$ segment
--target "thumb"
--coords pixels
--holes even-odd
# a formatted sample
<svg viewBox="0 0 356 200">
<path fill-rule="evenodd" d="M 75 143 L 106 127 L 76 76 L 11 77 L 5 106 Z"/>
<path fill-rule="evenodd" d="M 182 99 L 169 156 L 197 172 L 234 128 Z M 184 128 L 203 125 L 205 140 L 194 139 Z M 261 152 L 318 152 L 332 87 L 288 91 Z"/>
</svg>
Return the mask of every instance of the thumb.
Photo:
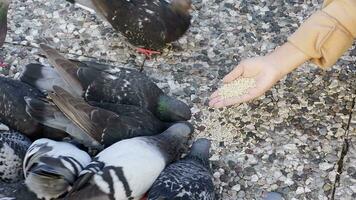
<svg viewBox="0 0 356 200">
<path fill-rule="evenodd" d="M 238 78 L 243 74 L 244 70 L 244 68 L 243 64 L 240 64 L 236 67 L 228 74 L 223 78 L 223 82 L 226 83 L 232 82 L 234 80 Z"/>
</svg>

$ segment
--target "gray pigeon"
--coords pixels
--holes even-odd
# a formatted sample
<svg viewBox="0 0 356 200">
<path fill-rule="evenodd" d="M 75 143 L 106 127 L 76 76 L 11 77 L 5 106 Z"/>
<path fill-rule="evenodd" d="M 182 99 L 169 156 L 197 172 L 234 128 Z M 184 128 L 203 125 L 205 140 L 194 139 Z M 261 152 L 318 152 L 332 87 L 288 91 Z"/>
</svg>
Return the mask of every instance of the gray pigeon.
<svg viewBox="0 0 356 200">
<path fill-rule="evenodd" d="M 31 141 L 27 137 L 20 133 L 12 131 L 6 131 L 4 132 L 0 132 L 0 181 L 6 182 L 10 183 L 17 182 L 23 179 L 22 166 L 23 161 L 27 150 L 31 144 Z"/>
<path fill-rule="evenodd" d="M 64 198 L 76 200 L 82 199 L 91 200 L 137 200 L 141 199 L 167 164 L 172 162 L 179 158 L 182 152 L 187 146 L 187 142 L 194 128 L 188 123 L 176 123 L 164 132 L 156 136 L 152 136 L 138 137 L 121 141 L 114 144 L 101 152 L 95 157 L 90 165 L 86 169 L 81 172 L 80 176 L 69 195 Z"/>
<path fill-rule="evenodd" d="M 163 171 L 154 183 L 148 194 L 148 200 L 214 200 L 215 197 L 213 181 L 213 177 L 210 171 L 209 160 L 209 155 L 210 141 L 206 139 L 198 139 L 193 145 L 191 151 L 185 158 L 170 165 Z"/>
<path fill-rule="evenodd" d="M 25 82 L 43 91 L 52 91 L 54 85 L 59 86 L 70 92 L 74 96 L 79 97 L 83 97 L 88 101 L 123 104 L 138 106 L 149 111 L 162 121 L 170 122 L 185 121 L 191 119 L 191 113 L 190 109 L 185 103 L 167 95 L 145 75 L 136 70 L 124 68 L 120 68 L 92 62 L 87 62 L 69 61 L 61 55 L 55 50 L 45 45 L 41 45 L 41 48 L 55 69 L 37 64 L 31 64 L 27 66 L 20 77 L 21 81 Z"/>
<path fill-rule="evenodd" d="M 47 139 L 39 139 L 34 142 L 27 151 L 23 165 L 23 169 L 25 176 L 25 182 L 30 191 L 34 192 L 40 200 L 43 198 L 47 200 L 59 197 L 69 191 L 72 185 L 76 180 L 80 172 L 90 163 L 91 159 L 89 155 L 72 144 L 65 142 L 58 142 Z"/>
</svg>

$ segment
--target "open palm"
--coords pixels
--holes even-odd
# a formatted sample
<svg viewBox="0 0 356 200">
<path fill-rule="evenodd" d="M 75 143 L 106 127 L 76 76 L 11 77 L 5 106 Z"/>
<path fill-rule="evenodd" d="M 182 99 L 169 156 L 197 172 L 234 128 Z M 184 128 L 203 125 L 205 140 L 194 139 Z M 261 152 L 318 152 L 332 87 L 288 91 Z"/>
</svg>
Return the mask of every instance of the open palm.
<svg viewBox="0 0 356 200">
<path fill-rule="evenodd" d="M 254 78 L 256 83 L 255 87 L 249 88 L 245 94 L 241 96 L 224 99 L 216 90 L 211 96 L 209 104 L 210 106 L 218 108 L 246 102 L 256 98 L 262 95 L 274 85 L 279 80 L 284 76 L 273 66 L 275 65 L 271 62 L 267 62 L 266 57 L 255 57 L 257 58 L 248 59 L 243 61 L 232 71 L 224 77 L 223 82 L 225 83 L 229 83 L 239 78 Z"/>
</svg>

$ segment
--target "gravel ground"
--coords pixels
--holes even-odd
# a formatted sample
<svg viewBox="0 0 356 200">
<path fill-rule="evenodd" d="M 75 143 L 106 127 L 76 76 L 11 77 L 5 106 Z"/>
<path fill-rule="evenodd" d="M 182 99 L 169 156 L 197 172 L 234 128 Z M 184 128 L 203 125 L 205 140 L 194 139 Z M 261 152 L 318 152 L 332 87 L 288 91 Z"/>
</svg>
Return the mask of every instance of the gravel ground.
<svg viewBox="0 0 356 200">
<path fill-rule="evenodd" d="M 208 95 L 221 84 L 219 80 L 243 58 L 266 54 L 285 41 L 288 35 L 292 33 L 304 19 L 321 6 L 321 0 L 277 0 L 273 1 L 261 0 L 192 0 L 197 9 L 193 14 L 193 24 L 187 35 L 175 44 L 173 50 L 165 51 L 164 55 L 146 62 L 145 72 L 155 80 L 161 88 L 188 103 L 192 108 L 194 115 L 192 121 L 197 128 L 196 137 L 210 137 L 214 142 L 211 159 L 216 186 L 216 194 L 219 199 L 227 200 L 246 199 L 260 199 L 269 191 L 276 191 L 286 199 L 356 199 L 356 110 L 351 114 L 356 95 L 356 48 L 351 49 L 332 69 L 325 71 L 308 64 L 298 69 L 283 80 L 264 96 L 248 104 L 244 104 L 234 108 L 214 110 L 206 106 Z M 109 24 L 85 11 L 74 7 L 62 0 L 55 1 L 33 0 L 14 0 L 9 14 L 9 35 L 1 53 L 12 67 L 1 71 L 5 76 L 16 77 L 24 64 L 37 61 L 47 62 L 39 56 L 37 47 L 40 42 L 45 42 L 60 50 L 70 58 L 92 59 L 120 66 L 126 63 L 142 63 L 143 57 L 135 52 L 125 41 L 123 37 L 113 31 Z M 12 192 L 16 189 L 4 189 L 0 193 Z"/>
</svg>

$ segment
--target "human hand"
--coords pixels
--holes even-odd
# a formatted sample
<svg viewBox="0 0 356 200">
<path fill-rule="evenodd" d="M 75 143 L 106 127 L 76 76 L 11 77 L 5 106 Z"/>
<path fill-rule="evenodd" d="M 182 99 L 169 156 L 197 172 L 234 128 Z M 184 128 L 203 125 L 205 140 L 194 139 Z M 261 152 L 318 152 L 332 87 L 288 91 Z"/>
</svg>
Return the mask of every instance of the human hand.
<svg viewBox="0 0 356 200">
<path fill-rule="evenodd" d="M 249 101 L 258 97 L 262 95 L 274 85 L 287 74 L 292 71 L 297 67 L 309 59 L 309 58 L 289 43 L 287 43 L 282 46 L 270 54 L 266 56 L 258 57 L 244 60 L 232 71 L 224 77 L 223 81 L 225 84 L 233 81 L 239 78 L 251 78 L 255 79 L 255 86 L 248 89 L 245 94 L 237 97 L 226 98 L 226 99 L 219 94 L 219 91 L 215 91 L 210 98 L 209 106 L 219 108 Z"/>
<path fill-rule="evenodd" d="M 249 101 L 258 97 L 264 94 L 268 90 L 279 80 L 284 76 L 274 67 L 273 63 L 269 62 L 267 57 L 257 57 L 242 61 L 235 69 L 225 76 L 223 80 L 224 84 L 229 83 L 239 78 L 253 78 L 255 81 L 255 87 L 248 88 L 245 94 L 241 96 L 228 98 L 226 99 L 219 94 L 219 91 L 215 91 L 211 96 L 211 99 L 209 103 L 210 106 L 218 108 L 231 105 L 238 104 Z"/>
</svg>

